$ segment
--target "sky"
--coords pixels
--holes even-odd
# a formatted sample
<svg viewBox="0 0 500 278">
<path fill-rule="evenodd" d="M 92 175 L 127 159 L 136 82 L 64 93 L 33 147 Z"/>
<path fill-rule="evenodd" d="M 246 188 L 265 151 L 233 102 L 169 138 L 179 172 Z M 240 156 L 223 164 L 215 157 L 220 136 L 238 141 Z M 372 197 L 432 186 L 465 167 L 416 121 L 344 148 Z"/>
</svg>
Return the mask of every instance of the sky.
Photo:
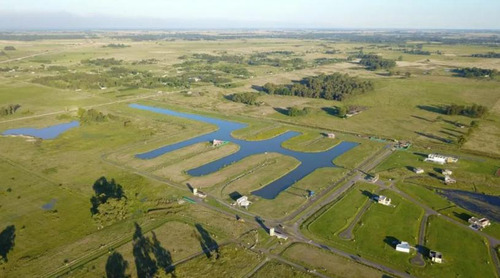
<svg viewBox="0 0 500 278">
<path fill-rule="evenodd" d="M 68 29 L 91 28 L 157 28 L 164 29 L 187 28 L 217 29 L 248 28 L 393 28 L 426 29 L 500 29 L 500 0 L 343 0 L 171 0 L 0 0 L 0 29 Z"/>
</svg>

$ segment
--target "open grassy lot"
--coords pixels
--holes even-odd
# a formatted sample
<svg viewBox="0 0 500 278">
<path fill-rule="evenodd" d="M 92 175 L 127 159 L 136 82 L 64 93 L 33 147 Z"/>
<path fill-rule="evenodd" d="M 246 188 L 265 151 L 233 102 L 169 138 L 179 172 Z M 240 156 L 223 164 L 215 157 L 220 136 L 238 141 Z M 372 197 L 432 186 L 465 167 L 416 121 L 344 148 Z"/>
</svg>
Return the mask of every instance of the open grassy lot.
<svg viewBox="0 0 500 278">
<path fill-rule="evenodd" d="M 495 277 L 495 272 L 489 256 L 487 244 L 484 239 L 473 233 L 470 229 L 459 227 L 446 221 L 441 218 L 430 216 L 426 236 L 426 247 L 432 250 L 436 250 L 443 253 L 444 264 L 431 264 L 425 267 L 424 271 L 416 269 L 415 274 L 427 277 L 434 277 L 438 275 L 442 277 L 455 277 L 459 276 L 466 277 Z M 462 255 L 467 253 L 467 256 Z"/>
<path fill-rule="evenodd" d="M 309 269 L 313 269 L 326 275 L 333 277 L 349 278 L 376 277 L 384 277 L 384 273 L 377 270 L 354 262 L 342 257 L 338 256 L 315 247 L 304 244 L 294 244 L 285 250 L 284 256 L 298 263 L 305 264 Z"/>
<path fill-rule="evenodd" d="M 250 277 L 254 278 L 275 277 L 283 278 L 288 277 L 299 278 L 316 277 L 311 274 L 306 273 L 296 269 L 293 267 L 283 263 L 274 260 L 267 263 L 261 268 L 253 275 Z"/>
<path fill-rule="evenodd" d="M 353 251 L 372 260 L 379 261 L 392 265 L 393 267 L 409 271 L 412 267 L 409 261 L 412 255 L 396 252 L 394 248 L 397 241 L 406 241 L 413 245 L 417 244 L 417 236 L 419 227 L 423 214 L 423 210 L 410 202 L 387 190 L 380 192 L 380 194 L 391 198 L 393 206 L 385 206 L 377 204 L 371 205 L 356 225 L 353 232 L 354 239 L 349 241 L 343 240 L 334 233 L 344 229 L 357 211 L 368 197 L 356 190 L 350 195 L 345 195 L 351 199 L 342 200 L 338 202 L 339 206 L 338 208 L 334 205 L 328 210 L 324 212 L 310 224 L 306 226 L 308 234 L 328 244 Z M 345 208 L 352 211 L 344 213 Z M 343 216 L 337 217 L 336 211 Z M 348 200 L 357 200 L 352 203 Z"/>
<path fill-rule="evenodd" d="M 339 200 L 332 205 L 322 214 L 311 222 L 307 224 L 307 230 L 312 233 L 319 234 L 326 239 L 336 239 L 339 233 L 351 223 L 357 213 L 365 203 L 370 201 L 368 194 L 372 194 L 377 187 L 374 185 L 366 183 L 359 183 Z"/>
</svg>

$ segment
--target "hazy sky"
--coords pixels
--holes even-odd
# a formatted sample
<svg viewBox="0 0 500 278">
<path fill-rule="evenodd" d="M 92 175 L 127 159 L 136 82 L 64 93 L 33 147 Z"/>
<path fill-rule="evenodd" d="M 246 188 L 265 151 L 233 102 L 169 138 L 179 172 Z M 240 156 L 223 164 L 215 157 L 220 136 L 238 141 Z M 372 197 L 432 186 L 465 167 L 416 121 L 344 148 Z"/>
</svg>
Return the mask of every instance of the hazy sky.
<svg viewBox="0 0 500 278">
<path fill-rule="evenodd" d="M 49 27 L 57 24 L 62 28 L 81 27 L 86 26 L 108 28 L 132 27 L 177 28 L 182 26 L 204 28 L 238 28 L 242 27 L 271 28 L 284 28 L 415 28 L 494 29 L 500 29 L 500 0 L 349 0 L 345 1 L 335 0 L 0 0 L 0 28 L 28 28 L 30 24 L 35 28 Z M 123 19 L 132 19 L 127 24 Z"/>
</svg>

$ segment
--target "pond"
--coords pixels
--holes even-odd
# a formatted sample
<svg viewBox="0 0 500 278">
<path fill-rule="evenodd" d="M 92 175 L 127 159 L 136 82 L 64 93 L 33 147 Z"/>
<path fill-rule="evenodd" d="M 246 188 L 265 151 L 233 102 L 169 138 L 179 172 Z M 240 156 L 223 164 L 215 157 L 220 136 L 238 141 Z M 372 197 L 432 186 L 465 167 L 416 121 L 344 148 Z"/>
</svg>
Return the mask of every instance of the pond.
<svg viewBox="0 0 500 278">
<path fill-rule="evenodd" d="M 43 128 L 26 128 L 12 129 L 4 131 L 1 135 L 19 135 L 30 136 L 39 138 L 44 139 L 54 139 L 63 133 L 72 128 L 79 126 L 79 121 L 71 121 L 73 122 L 58 124 L 54 125 Z"/>
<path fill-rule="evenodd" d="M 359 143 L 349 142 L 343 142 L 328 150 L 321 152 L 299 152 L 290 150 L 282 147 L 282 143 L 287 140 L 300 134 L 294 131 L 289 131 L 270 139 L 259 141 L 247 141 L 234 138 L 231 134 L 234 131 L 246 127 L 246 124 L 212 118 L 194 114 L 183 113 L 165 109 L 135 104 L 131 104 L 130 107 L 149 111 L 203 122 L 216 125 L 219 129 L 213 132 L 180 142 L 165 146 L 156 149 L 145 153 L 137 154 L 136 157 L 142 159 L 152 159 L 172 151 L 197 143 L 211 141 L 215 139 L 225 141 L 229 141 L 240 146 L 239 150 L 235 153 L 193 169 L 188 170 L 187 173 L 192 176 L 201 176 L 213 173 L 224 167 L 237 162 L 249 156 L 257 154 L 264 154 L 272 152 L 281 154 L 293 157 L 300 161 L 300 165 L 296 168 L 285 175 L 260 189 L 256 190 L 251 194 L 267 199 L 274 199 L 278 194 L 317 169 L 325 167 L 335 167 L 332 161 L 337 157 L 357 146 Z"/>
</svg>

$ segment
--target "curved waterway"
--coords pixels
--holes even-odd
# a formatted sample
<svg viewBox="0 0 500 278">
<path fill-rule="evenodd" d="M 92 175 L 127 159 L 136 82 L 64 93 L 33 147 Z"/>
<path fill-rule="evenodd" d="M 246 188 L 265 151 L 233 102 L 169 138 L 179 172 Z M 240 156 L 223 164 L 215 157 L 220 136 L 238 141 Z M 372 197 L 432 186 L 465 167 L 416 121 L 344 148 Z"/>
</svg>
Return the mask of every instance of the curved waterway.
<svg viewBox="0 0 500 278">
<path fill-rule="evenodd" d="M 193 169 L 188 170 L 187 173 L 192 176 L 201 176 L 213 173 L 228 165 L 239 161 L 246 157 L 257 154 L 274 152 L 293 157 L 300 161 L 300 165 L 296 168 L 283 176 L 262 188 L 251 193 L 266 199 L 274 199 L 282 191 L 286 189 L 318 168 L 331 167 L 335 167 L 332 161 L 337 157 L 357 146 L 359 143 L 351 142 L 342 142 L 329 150 L 321 152 L 312 152 L 308 153 L 289 150 L 282 147 L 282 143 L 287 140 L 300 134 L 299 132 L 289 131 L 270 139 L 259 141 L 247 141 L 234 138 L 231 133 L 236 130 L 241 129 L 247 126 L 246 124 L 212 118 L 194 114 L 184 113 L 174 111 L 166 109 L 136 104 L 131 104 L 130 107 L 134 108 L 198 121 L 216 125 L 218 128 L 216 131 L 180 142 L 165 146 L 145 153 L 137 154 L 136 157 L 142 159 L 152 159 L 167 153 L 196 143 L 212 141 L 214 139 L 232 142 L 240 147 L 237 152 L 217 160 Z"/>
</svg>

